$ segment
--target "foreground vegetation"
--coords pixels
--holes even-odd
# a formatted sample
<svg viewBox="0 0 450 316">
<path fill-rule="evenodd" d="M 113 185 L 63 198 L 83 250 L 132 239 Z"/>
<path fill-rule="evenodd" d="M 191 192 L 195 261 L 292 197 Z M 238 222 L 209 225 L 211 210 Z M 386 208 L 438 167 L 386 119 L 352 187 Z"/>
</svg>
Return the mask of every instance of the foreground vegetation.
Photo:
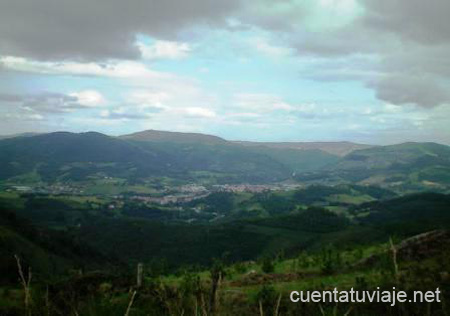
<svg viewBox="0 0 450 316">
<path fill-rule="evenodd" d="M 286 259 L 281 256 L 274 258 L 262 258 L 256 262 L 242 262 L 227 264 L 222 260 L 216 260 L 208 270 L 198 271 L 180 269 L 176 273 L 160 274 L 144 267 L 142 277 L 129 274 L 98 272 L 79 273 L 53 282 L 34 282 L 31 274 L 17 261 L 21 284 L 3 289 L 0 295 L 2 315 L 28 314 L 39 315 L 291 315 L 445 315 L 450 311 L 447 304 L 450 297 L 450 279 L 448 275 L 449 266 L 450 234 L 444 231 L 435 231 L 400 243 L 388 242 L 369 247 L 360 247 L 343 251 L 332 248 L 325 248 L 317 252 L 301 252 L 295 257 Z M 398 303 L 393 307 L 385 303 L 292 303 L 289 299 L 290 290 L 331 290 L 336 287 L 340 290 L 373 290 L 377 288 L 391 291 L 393 286 L 408 293 L 419 290 L 427 291 L 440 288 L 442 295 L 440 303 Z"/>
<path fill-rule="evenodd" d="M 189 224 L 178 220 L 170 221 L 152 220 L 121 208 L 109 209 L 110 202 L 101 197 L 72 197 L 3 193 L 0 197 L 0 267 L 2 271 L 0 297 L 0 315 L 243 315 L 447 315 L 448 307 L 450 237 L 446 231 L 450 226 L 450 195 L 427 193 L 398 197 L 390 191 L 354 187 L 352 191 L 372 198 L 349 203 L 348 187 L 315 187 L 291 193 L 247 196 L 232 196 L 231 204 L 227 204 L 228 195 L 213 197 L 197 202 L 193 207 L 213 208 L 226 214 L 239 214 L 238 209 L 256 202 L 264 212 L 256 216 L 230 217 L 224 221 Z M 408 291 L 441 289 L 444 295 L 441 303 L 408 303 L 395 305 L 367 303 L 349 304 L 291 303 L 288 297 L 291 290 L 358 289 L 393 288 Z M 342 209 L 336 210 L 323 203 L 335 201 L 339 196 Z M 433 232 L 408 242 L 401 242 L 406 238 L 429 231 Z M 137 284 L 137 266 L 143 264 L 142 281 Z M 346 193 L 347 202 L 341 202 Z"/>
</svg>

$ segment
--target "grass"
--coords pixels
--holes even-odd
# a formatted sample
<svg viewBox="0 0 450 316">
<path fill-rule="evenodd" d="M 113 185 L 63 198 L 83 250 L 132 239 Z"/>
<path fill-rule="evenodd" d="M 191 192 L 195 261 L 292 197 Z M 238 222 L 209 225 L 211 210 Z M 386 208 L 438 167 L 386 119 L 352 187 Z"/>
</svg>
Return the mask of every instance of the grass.
<svg viewBox="0 0 450 316">
<path fill-rule="evenodd" d="M 339 215 L 346 215 L 348 214 L 347 209 L 346 207 L 340 206 L 326 206 L 325 208 Z"/>
<path fill-rule="evenodd" d="M 42 180 L 41 176 L 36 172 L 37 167 L 31 172 L 25 173 L 21 175 L 13 177 L 9 179 L 8 178 L 8 182 L 19 184 L 35 184 L 41 182 Z"/>
<path fill-rule="evenodd" d="M 24 207 L 25 203 L 25 199 L 21 198 L 19 194 L 15 192 L 0 191 L 0 194 L 1 204 L 10 206 L 11 208 L 20 209 Z"/>
<path fill-rule="evenodd" d="M 72 201 L 78 203 L 87 203 L 85 202 L 93 203 L 104 204 L 110 201 L 109 200 L 101 197 L 95 196 L 84 196 L 64 195 L 59 195 L 57 196 L 52 196 L 52 198 L 66 202 Z"/>
<path fill-rule="evenodd" d="M 290 291 L 333 291 L 334 287 L 339 291 L 352 289 L 374 290 L 378 287 L 387 288 L 392 285 L 392 281 L 395 276 L 387 267 L 382 268 L 375 266 L 367 267 L 345 266 L 331 273 L 325 273 L 318 262 L 306 268 L 301 267 L 293 273 L 293 265 L 295 257 L 274 262 L 275 269 L 273 273 L 263 273 L 259 264 L 255 262 L 243 262 L 246 268 L 238 273 L 236 264 L 225 267 L 225 277 L 218 290 L 217 315 L 258 315 L 258 302 L 265 310 L 264 315 L 273 315 L 265 311 L 273 311 L 273 304 L 281 301 L 282 314 L 288 315 L 293 314 L 297 306 L 289 302 Z M 80 314 L 113 315 L 122 315 L 129 312 L 130 315 L 158 314 L 152 304 L 162 304 L 169 309 L 168 314 L 198 315 L 194 306 L 200 306 L 200 294 L 208 304 L 211 285 L 211 272 L 207 270 L 197 272 L 190 272 L 189 275 L 181 273 L 161 276 L 156 279 L 146 278 L 142 289 L 137 289 L 124 285 L 117 287 L 113 282 L 101 283 L 96 287 L 90 288 L 98 295 L 86 305 L 78 304 Z M 408 276 L 410 282 L 405 290 L 414 289 L 424 280 L 417 277 L 411 277 L 407 272 L 413 270 L 417 266 L 440 272 L 439 257 L 433 257 L 417 262 L 399 262 L 400 272 Z M 353 264 L 360 259 L 353 255 L 360 250 L 362 258 L 388 249 L 388 244 L 383 243 L 359 248 L 355 248 L 340 252 L 343 260 L 349 259 Z M 368 315 L 385 314 L 391 310 L 390 305 L 379 305 L 361 304 L 355 307 L 360 315 Z M 0 288 L 0 305 L 5 300 L 5 308 L 15 308 L 18 302 L 23 301 L 23 295 L 16 295 L 15 299 L 11 299 L 11 294 L 5 295 Z M 404 315 L 415 314 L 412 310 L 422 315 L 425 310 L 425 306 L 404 304 L 400 308 L 406 308 Z M 319 315 L 318 304 L 309 304 L 306 315 Z M 445 306 L 441 305 L 434 305 L 432 314 L 441 315 Z M 297 256 L 313 259 L 319 257 L 318 253 L 302 253 Z M 186 280 L 197 280 L 198 276 L 200 280 L 200 287 L 196 287 L 195 283 L 186 283 Z M 348 311 L 351 306 L 343 304 L 338 314 Z M 333 310 L 334 304 L 322 305 L 326 312 Z M 397 314 L 394 308 L 392 314 Z M 439 286 L 436 282 L 432 286 Z"/>
<path fill-rule="evenodd" d="M 326 199 L 330 202 L 336 202 L 350 204 L 360 204 L 366 202 L 375 201 L 373 200 L 375 199 L 368 195 L 355 195 L 343 194 L 340 194 L 336 195 L 331 195 Z"/>
<path fill-rule="evenodd" d="M 20 195 L 16 192 L 0 191 L 0 198 L 11 199 L 19 199 L 20 197 Z"/>
</svg>

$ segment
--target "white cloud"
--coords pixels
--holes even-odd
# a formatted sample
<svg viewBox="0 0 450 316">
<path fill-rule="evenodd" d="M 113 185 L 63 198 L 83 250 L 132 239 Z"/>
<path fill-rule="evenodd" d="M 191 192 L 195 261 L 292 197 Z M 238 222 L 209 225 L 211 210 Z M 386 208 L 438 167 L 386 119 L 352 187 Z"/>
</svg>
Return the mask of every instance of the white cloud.
<svg viewBox="0 0 450 316">
<path fill-rule="evenodd" d="M 44 116 L 40 114 L 31 114 L 30 116 L 29 114 L 29 119 L 34 120 L 43 120 L 44 118 Z"/>
<path fill-rule="evenodd" d="M 282 101 L 278 101 L 280 102 L 274 102 L 273 104 L 273 108 L 274 110 L 278 110 L 291 111 L 295 109 L 292 105 Z"/>
<path fill-rule="evenodd" d="M 16 0 L 12 1 L 0 1 L 0 51 L 6 54 L 25 56 L 42 60 L 83 60 L 136 59 L 140 57 L 140 52 L 135 42 L 136 36 L 144 35 L 156 38 L 173 39 L 181 32 L 192 28 L 198 25 L 223 26 L 230 13 L 240 8 L 241 0 L 214 1 L 208 0 L 191 0 L 187 1 L 173 0 L 150 1 L 142 0 L 95 0 L 60 1 L 48 0 Z"/>
<path fill-rule="evenodd" d="M 298 104 L 292 104 L 286 101 L 281 97 L 276 95 L 259 93 L 242 93 L 234 95 L 234 101 L 235 107 L 240 110 L 248 111 L 269 112 L 296 112 L 311 113 L 316 111 L 316 105 L 312 103 Z"/>
<path fill-rule="evenodd" d="M 138 87 L 148 89 L 152 91 L 163 91 L 168 94 L 173 95 L 179 95 L 186 99 L 188 99 L 194 96 L 198 97 L 203 94 L 196 80 L 188 77 L 179 76 L 168 72 L 154 71 L 144 63 L 131 61 L 111 61 L 103 63 L 97 63 L 91 62 L 85 63 L 68 61 L 64 62 L 44 62 L 11 56 L 0 57 L 0 65 L 7 69 L 24 72 L 48 75 L 60 75 L 82 77 L 87 76 L 104 77 L 120 81 L 120 83 L 132 88 Z"/>
<path fill-rule="evenodd" d="M 0 57 L 0 65 L 6 68 L 19 71 L 55 75 L 68 75 L 91 76 L 97 76 L 121 78 L 144 77 L 142 78 L 161 79 L 172 76 L 170 74 L 154 71 L 148 68 L 145 64 L 131 61 L 125 61 L 102 63 L 89 62 L 85 63 L 67 61 L 65 62 L 44 62 L 32 60 L 20 57 L 10 56 Z"/>
<path fill-rule="evenodd" d="M 105 119 L 118 120 L 126 121 L 135 120 L 142 120 L 149 119 L 153 116 L 149 113 L 146 113 L 138 110 L 138 111 L 131 109 L 127 107 L 119 107 L 117 108 L 108 110 L 104 110 L 100 112 L 100 116 Z"/>
<path fill-rule="evenodd" d="M 212 110 L 207 108 L 199 107 L 189 107 L 185 109 L 184 108 L 184 112 L 188 115 L 186 116 L 201 118 L 212 118 L 216 117 L 216 113 Z"/>
<path fill-rule="evenodd" d="M 167 103 L 170 101 L 171 97 L 167 92 L 135 91 L 129 94 L 128 100 L 132 103 L 137 104 L 140 109 L 156 108 L 162 110 L 168 108 Z"/>
<path fill-rule="evenodd" d="M 284 103 L 282 99 L 276 95 L 256 93 L 241 93 L 234 96 L 234 105 L 240 109 L 248 111 L 248 110 L 255 111 L 253 110 L 264 111 L 272 111 L 276 109 L 278 105 Z"/>
<path fill-rule="evenodd" d="M 148 45 L 140 41 L 137 45 L 141 52 L 143 59 L 179 59 L 186 58 L 192 50 L 189 44 L 169 41 L 157 41 L 151 45 Z"/>
<path fill-rule="evenodd" d="M 249 44 L 253 47 L 259 52 L 272 58 L 278 58 L 285 57 L 291 54 L 293 50 L 287 47 L 277 46 L 271 44 L 265 39 L 261 37 L 257 37 L 259 38 L 253 38 L 249 40 Z"/>
<path fill-rule="evenodd" d="M 104 103 L 104 99 L 102 95 L 96 91 L 90 90 L 67 94 L 56 92 L 43 91 L 43 92 L 31 94 L 0 94 L 0 102 L 7 105 L 8 104 L 14 106 L 16 111 L 20 109 L 28 112 L 54 114 L 61 114 L 73 112 L 99 106 Z"/>
<path fill-rule="evenodd" d="M 83 91 L 70 93 L 69 96 L 72 96 L 77 98 L 77 102 L 81 105 L 83 105 L 89 107 L 95 107 L 99 106 L 104 105 L 106 101 L 103 95 L 97 91 L 93 90 L 85 90 Z"/>
</svg>

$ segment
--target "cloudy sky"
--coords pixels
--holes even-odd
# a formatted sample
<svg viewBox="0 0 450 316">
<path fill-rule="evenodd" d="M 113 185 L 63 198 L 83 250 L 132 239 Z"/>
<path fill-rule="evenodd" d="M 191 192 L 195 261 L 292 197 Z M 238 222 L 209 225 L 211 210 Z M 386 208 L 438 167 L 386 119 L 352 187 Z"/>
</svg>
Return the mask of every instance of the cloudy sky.
<svg viewBox="0 0 450 316">
<path fill-rule="evenodd" d="M 0 134 L 65 130 L 77 132 L 93 130 L 113 135 L 118 135 L 148 129 L 210 133 L 229 139 L 272 141 L 330 141 L 343 140 L 379 144 L 387 144 L 408 141 L 433 141 L 450 144 L 450 0 L 234 0 L 13 0 L 0 0 Z"/>
</svg>

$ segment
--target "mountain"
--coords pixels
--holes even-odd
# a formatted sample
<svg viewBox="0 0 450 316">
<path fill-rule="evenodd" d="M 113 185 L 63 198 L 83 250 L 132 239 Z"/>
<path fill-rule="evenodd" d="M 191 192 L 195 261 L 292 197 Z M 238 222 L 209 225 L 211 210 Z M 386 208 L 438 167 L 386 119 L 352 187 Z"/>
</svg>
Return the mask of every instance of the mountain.
<svg viewBox="0 0 450 316">
<path fill-rule="evenodd" d="M 166 163 L 168 158 L 164 153 L 146 152 L 136 146 L 125 141 L 94 132 L 82 133 L 78 134 L 65 132 L 58 132 L 29 137 L 22 137 L 0 140 L 0 163 L 5 167 L 0 170 L 0 179 L 5 179 L 25 174 L 34 175 L 48 181 L 64 178 L 79 180 L 95 174 L 102 173 L 110 176 L 125 177 L 156 175 L 167 173 L 169 168 Z"/>
<path fill-rule="evenodd" d="M 309 150 L 303 149 L 283 148 L 279 148 L 263 146 L 253 146 L 248 148 L 253 151 L 266 155 L 280 162 L 289 168 L 292 173 L 298 173 L 310 171 L 319 170 L 330 165 L 331 165 L 339 160 L 339 156 L 331 154 L 325 151 L 314 149 Z"/>
<path fill-rule="evenodd" d="M 215 144 L 194 143 L 171 141 L 141 141 L 111 137 L 106 135 L 94 132 L 80 133 L 57 132 L 30 137 L 22 137 L 0 140 L 0 163 L 5 167 L 0 170 L 0 180 L 18 177 L 52 182 L 58 180 L 84 180 L 95 178 L 113 177 L 134 180 L 157 176 L 163 176 L 193 180 L 198 172 L 207 177 L 216 176 L 227 182 L 257 182 L 278 181 L 289 177 L 291 171 L 288 167 L 266 155 L 252 151 L 240 146 L 229 144 L 225 141 Z M 177 137 L 191 140 L 197 137 L 190 135 Z"/>
<path fill-rule="evenodd" d="M 148 130 L 144 131 L 131 134 L 119 136 L 119 138 L 127 140 L 141 141 L 156 142 L 163 142 L 180 143 L 184 144 L 189 143 L 216 144 L 222 144 L 226 143 L 226 140 L 216 136 L 209 135 L 197 133 L 187 133 L 175 132 L 152 130 Z"/>
<path fill-rule="evenodd" d="M 418 143 L 411 142 L 396 145 L 380 146 L 354 151 L 345 156 L 335 163 L 320 171 L 307 174 L 300 175 L 298 179 L 305 180 L 311 180 L 348 181 L 363 184 L 374 184 L 400 187 L 405 185 L 412 187 L 415 185 L 437 189 L 450 185 L 450 147 L 448 146 L 435 143 Z"/>
<path fill-rule="evenodd" d="M 152 143 L 154 147 L 163 144 L 164 149 L 168 150 L 169 144 L 174 144 L 176 150 L 181 145 L 193 146 L 196 150 L 188 150 L 183 153 L 193 161 L 203 161 L 202 155 L 208 155 L 204 149 L 209 149 L 216 153 L 227 154 L 218 148 L 227 148 L 227 152 L 233 153 L 238 156 L 244 152 L 255 155 L 262 155 L 270 158 L 282 164 L 292 173 L 314 170 L 321 168 L 334 162 L 339 158 L 336 155 L 320 149 L 316 149 L 314 145 L 320 143 L 304 143 L 303 149 L 300 145 L 301 143 L 292 143 L 292 146 L 285 146 L 267 145 L 272 143 L 258 143 L 227 141 L 216 136 L 194 133 L 167 132 L 163 131 L 149 130 L 128 135 L 119 136 L 119 138 L 130 141 L 149 144 Z M 349 143 L 322 143 L 331 150 L 335 147 L 335 151 L 353 148 L 365 148 L 364 145 Z M 213 154 L 216 161 L 220 161 L 221 157 Z"/>
<path fill-rule="evenodd" d="M 41 133 L 36 133 L 31 132 L 27 133 L 12 134 L 8 135 L 0 135 L 0 140 L 3 139 L 13 138 L 20 137 L 29 137 L 38 135 Z"/>
<path fill-rule="evenodd" d="M 233 142 L 237 143 L 245 146 L 258 147 L 264 146 L 265 147 L 277 149 L 284 149 L 307 150 L 320 150 L 327 153 L 338 156 L 344 156 L 356 150 L 364 149 L 369 148 L 374 146 L 368 145 L 349 142 L 258 142 L 238 141 Z"/>
<path fill-rule="evenodd" d="M 421 166 L 438 163 L 446 163 L 450 162 L 450 147 L 448 146 L 435 143 L 418 143 L 410 142 L 396 145 L 382 146 L 362 150 L 354 151 L 343 158 L 336 166 L 341 169 L 359 169 L 362 167 L 368 169 L 382 169 L 399 167 L 414 164 Z"/>
<path fill-rule="evenodd" d="M 215 183 L 267 183 L 286 180 L 293 177 L 302 182 L 311 182 L 324 184 L 348 182 L 366 185 L 378 185 L 401 188 L 406 186 L 410 189 L 417 187 L 441 190 L 450 185 L 450 147 L 434 143 L 407 143 L 395 145 L 370 147 L 352 143 L 265 143 L 231 142 L 218 137 L 204 134 L 163 132 L 151 130 L 119 137 L 112 137 L 96 132 L 79 133 L 59 132 L 33 136 L 9 138 L 0 140 L 0 180 L 9 180 L 14 183 L 65 181 L 81 181 L 101 179 L 110 177 L 128 180 L 133 182 L 154 177 L 167 177 L 190 182 Z M 344 157 L 338 156 L 350 150 Z"/>
</svg>

